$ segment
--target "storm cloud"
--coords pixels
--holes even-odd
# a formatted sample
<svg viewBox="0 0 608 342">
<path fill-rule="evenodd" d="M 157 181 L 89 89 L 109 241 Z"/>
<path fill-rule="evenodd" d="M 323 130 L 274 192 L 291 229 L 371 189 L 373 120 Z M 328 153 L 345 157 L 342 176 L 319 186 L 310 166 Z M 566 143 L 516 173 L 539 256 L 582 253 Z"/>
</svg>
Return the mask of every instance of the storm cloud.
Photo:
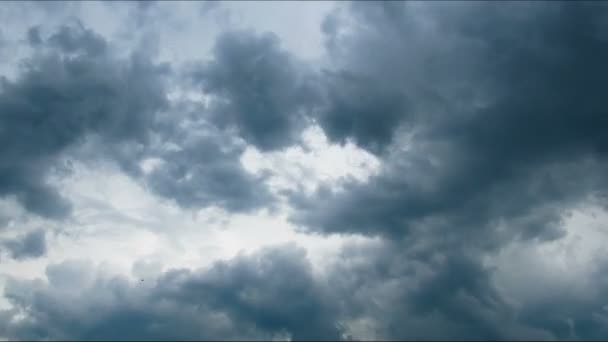
<svg viewBox="0 0 608 342">
<path fill-rule="evenodd" d="M 213 205 L 224 206 L 230 210 L 248 210 L 269 202 L 270 196 L 260 180 L 245 171 L 238 160 L 242 150 L 230 137 L 196 118 L 205 112 L 204 106 L 187 109 L 181 106 L 170 107 L 166 96 L 170 70 L 165 65 L 155 64 L 146 55 L 147 51 L 135 51 L 129 58 L 119 58 L 105 40 L 77 20 L 44 37 L 39 27 L 32 27 L 27 34 L 28 41 L 36 50 L 33 56 L 23 61 L 18 78 L 13 81 L 5 80 L 0 98 L 2 109 L 2 161 L 0 191 L 4 196 L 14 196 L 28 210 L 41 216 L 59 219 L 69 215 L 71 205 L 48 181 L 49 176 L 67 158 L 116 161 L 125 171 L 141 180 L 159 195 L 174 200 L 181 206 L 198 208 Z M 164 163 L 148 176 L 143 175 L 139 163 L 147 158 L 161 158 Z M 197 119 L 190 123 L 184 121 L 193 117 Z M 185 124 L 196 125 L 184 129 Z M 166 150 L 169 145 L 175 148 Z"/>
<path fill-rule="evenodd" d="M 24 259 L 41 257 L 45 255 L 47 251 L 46 235 L 46 231 L 42 229 L 37 229 L 16 237 L 0 241 L 0 245 L 2 246 L 2 250 L 6 250 L 9 257 L 16 259 Z"/>
<path fill-rule="evenodd" d="M 318 29 L 324 46 L 318 58 L 302 58 L 295 53 L 288 34 L 240 27 L 239 17 L 221 3 L 202 14 L 200 3 L 191 8 L 207 20 L 222 14 L 221 28 L 211 41 L 167 43 L 165 26 L 148 18 L 162 18 L 169 5 L 138 9 L 116 5 L 103 7 L 135 20 L 118 28 L 138 27 L 148 33 L 147 42 L 131 41 L 129 51 L 121 51 L 120 39 L 139 39 L 137 35 L 103 35 L 75 19 L 54 28 L 32 25 L 21 38 L 31 55 L 16 57 L 16 77 L 3 77 L 0 92 L 0 194 L 4 212 L 11 213 L 13 199 L 35 218 L 60 219 L 91 241 L 107 234 L 95 264 L 73 245 L 86 241 L 67 237 L 49 239 L 47 230 L 23 228 L 26 234 L 8 235 L 22 223 L 6 217 L 0 245 L 7 256 L 1 280 L 7 305 L 0 308 L 0 339 L 198 340 L 202 339 L 383 340 L 502 340 L 525 339 L 601 340 L 607 334 L 607 255 L 599 241 L 604 241 L 608 182 L 608 119 L 603 83 L 608 77 L 608 5 L 596 2 L 356 2 L 336 3 Z M 124 191 L 108 195 L 126 215 L 89 223 L 96 211 L 87 206 L 70 223 L 71 203 L 53 179 L 69 180 L 70 159 L 92 168 L 109 161 L 148 197 L 172 202 L 132 208 Z M 364 154 L 379 165 L 363 177 L 335 176 L 345 170 L 307 180 L 319 186 L 312 193 L 293 183 L 278 192 L 281 174 L 302 154 L 316 162 L 320 146 L 305 146 L 303 132 L 312 128 L 347 160 Z M 124 217 L 167 229 L 163 232 L 109 227 Z M 177 10 L 166 15 L 184 20 L 169 32 L 202 33 L 200 23 L 189 23 L 184 13 Z M 127 274 L 120 267 L 143 264 L 148 258 L 172 266 Z M 201 55 L 181 63 L 170 56 L 176 45 Z M 44 274 L 32 275 L 18 268 L 27 261 L 46 266 Z M 171 210 L 175 222 L 153 220 Z M 249 9 L 261 27 L 266 14 Z M 580 218 L 595 208 L 601 218 Z M 190 214 L 205 218 L 179 221 Z M 296 242 L 275 245 L 280 239 Z"/>
<path fill-rule="evenodd" d="M 149 188 L 159 195 L 173 200 L 182 207 L 195 209 L 203 207 L 215 206 L 232 211 L 248 211 L 260 208 L 271 203 L 274 199 L 264 184 L 263 177 L 255 176 L 247 172 L 239 161 L 244 149 L 234 138 L 209 125 L 203 121 L 197 120 L 189 122 L 188 129 L 175 128 L 170 134 L 165 134 L 166 139 L 161 147 L 148 154 L 148 157 L 156 157 L 159 164 L 148 174 L 142 177 Z M 162 146 L 171 146 L 174 148 L 166 148 Z"/>
<path fill-rule="evenodd" d="M 218 126 L 235 129 L 245 140 L 263 151 L 279 149 L 296 143 L 302 129 L 306 126 L 308 118 L 318 96 L 313 74 L 292 56 L 281 48 L 279 39 L 271 33 L 259 34 L 239 31 L 225 33 L 217 38 L 213 52 L 214 60 L 208 64 L 199 67 L 193 74 L 194 80 L 201 85 L 205 94 L 212 97 L 212 119 Z"/>
<path fill-rule="evenodd" d="M 296 245 L 290 244 L 263 249 L 253 254 L 241 255 L 199 270 L 173 269 L 143 278 L 114 275 L 86 261 L 68 261 L 46 267 L 46 279 L 27 280 L 9 279 L 4 294 L 13 307 L 0 312 L 0 326 L 8 338 L 21 340 L 49 338 L 56 339 L 162 340 L 173 339 L 256 339 L 289 338 L 293 340 L 390 339 L 470 340 L 475 339 L 507 340 L 532 338 L 541 340 L 570 339 L 597 340 L 604 334 L 606 313 L 601 304 L 606 290 L 605 282 L 588 284 L 586 297 L 568 291 L 555 295 L 563 283 L 546 286 L 547 296 L 516 305 L 498 289 L 492 279 L 493 271 L 480 263 L 476 255 L 463 250 L 447 252 L 436 250 L 423 255 L 401 245 L 384 241 L 379 244 L 347 245 L 330 265 L 329 271 L 321 275 L 314 273 L 305 252 Z M 598 268 L 590 279 L 603 279 L 603 270 Z M 25 318 L 11 321 L 16 314 Z"/>
<path fill-rule="evenodd" d="M 309 223 L 311 229 L 332 232 L 359 232 L 367 234 L 403 234 L 417 227 L 441 225 L 446 232 L 467 240 L 488 230 L 505 223 L 513 233 L 529 237 L 551 238 L 559 235 L 554 229 L 567 207 L 590 196 L 605 196 L 606 126 L 605 101 L 599 84 L 608 71 L 602 61 L 607 50 L 600 20 L 608 10 L 603 4 L 591 5 L 518 3 L 508 4 L 430 4 L 426 6 L 406 2 L 373 4 L 361 2 L 351 6 L 354 31 L 347 36 L 330 36 L 333 48 L 345 54 L 346 71 L 355 74 L 371 74 L 391 89 L 404 89 L 404 98 L 416 98 L 416 108 L 400 110 L 400 105 L 384 111 L 384 100 L 379 100 L 374 121 L 386 122 L 394 141 L 385 148 L 382 172 L 365 183 L 347 183 L 345 192 L 320 191 L 313 199 L 293 198 L 304 209 L 295 215 L 296 222 Z M 359 141 L 369 134 L 352 132 L 349 136 Z M 375 58 L 362 59 L 362 53 L 375 50 Z M 399 112 L 401 126 L 395 125 L 392 112 Z M 370 87 L 368 95 L 378 90 L 374 83 L 366 82 Z M 362 47 L 368 43 L 381 44 L 377 49 Z M 348 120 L 364 120 L 362 115 L 351 115 Z M 355 103 L 361 96 L 346 97 Z M 417 23 L 422 16 L 426 24 Z"/>
<path fill-rule="evenodd" d="M 5 293 L 15 308 L 0 313 L 0 326 L 10 339 L 123 339 L 134 340 L 149 339 L 156 340 L 179 339 L 193 340 L 210 339 L 270 339 L 274 337 L 290 337 L 297 340 L 335 340 L 340 338 L 329 303 L 325 299 L 321 285 L 314 282 L 310 265 L 303 251 L 292 244 L 263 250 L 253 255 L 237 257 L 231 261 L 217 263 L 207 270 L 169 270 L 156 278 L 130 280 L 126 277 L 109 275 L 94 269 L 91 264 L 83 261 L 67 261 L 61 264 L 49 266 L 46 271 L 48 281 L 38 280 L 29 281 L 12 280 Z M 25 319 L 14 323 L 9 318 L 16 313 L 27 314 Z M 79 286 L 77 291 L 68 291 L 66 287 Z"/>
<path fill-rule="evenodd" d="M 48 181 L 49 174 L 57 164 L 63 153 L 91 136 L 98 136 L 104 144 L 116 144 L 124 142 L 145 142 L 148 134 L 147 129 L 152 120 L 154 112 L 164 105 L 164 92 L 158 70 L 140 54 L 126 60 L 115 59 L 107 50 L 104 39 L 85 28 L 78 22 L 69 26 L 64 26 L 48 37 L 41 38 L 36 28 L 29 31 L 30 43 L 42 44 L 39 40 L 44 38 L 44 46 L 21 64 L 17 80 L 3 80 L 0 96 L 1 125 L 0 194 L 15 197 L 29 211 L 49 218 L 62 218 L 70 213 L 70 204 Z"/>
</svg>

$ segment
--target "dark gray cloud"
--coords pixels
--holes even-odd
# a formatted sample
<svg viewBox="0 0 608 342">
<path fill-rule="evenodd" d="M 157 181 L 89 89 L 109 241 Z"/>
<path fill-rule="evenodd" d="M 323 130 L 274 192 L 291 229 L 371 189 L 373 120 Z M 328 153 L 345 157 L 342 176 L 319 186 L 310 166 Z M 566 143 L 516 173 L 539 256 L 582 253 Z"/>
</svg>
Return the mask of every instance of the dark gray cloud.
<svg viewBox="0 0 608 342">
<path fill-rule="evenodd" d="M 479 339 L 500 340 L 517 337 L 529 336 L 516 331 L 534 331 L 534 328 L 525 328 L 510 311 L 508 304 L 504 302 L 491 283 L 486 269 L 475 259 L 463 253 L 446 253 L 440 250 L 434 250 L 423 256 L 404 249 L 401 244 L 388 242 L 375 246 L 348 246 L 342 252 L 341 258 L 333 265 L 328 281 L 334 287 L 333 292 L 340 300 L 344 321 L 363 322 L 367 325 L 362 327 L 369 338 L 385 340 L 464 340 Z"/>
<path fill-rule="evenodd" d="M 187 208 L 197 208 L 211 206 L 216 206 L 231 211 L 248 211 L 272 204 L 273 198 L 264 183 L 264 178 L 252 175 L 245 170 L 240 161 L 244 147 L 233 138 L 224 134 L 213 127 L 199 120 L 189 121 L 185 129 L 176 128 L 176 131 L 165 135 L 167 139 L 164 145 L 171 144 L 172 148 L 161 148 L 148 156 L 157 156 L 162 160 L 162 164 L 143 177 L 146 185 L 157 194 L 174 200 L 181 206 Z"/>
<path fill-rule="evenodd" d="M 380 317 L 385 320 L 375 328 L 389 339 L 502 339 L 525 338 L 560 339 L 598 339 L 605 331 L 605 311 L 600 304 L 603 289 L 584 299 L 566 291 L 514 305 L 491 282 L 493 271 L 481 262 L 512 242 L 525 241 L 540 244 L 563 236 L 562 221 L 569 210 L 594 197 L 605 206 L 607 179 L 605 98 L 600 83 L 608 74 L 605 62 L 608 6 L 601 3 L 468 3 L 464 4 L 393 2 L 358 2 L 347 5 L 348 25 L 335 13 L 325 24 L 329 52 L 335 56 L 335 69 L 329 74 L 351 80 L 349 89 L 331 76 L 326 78 L 327 108 L 320 112 L 320 124 L 333 141 L 351 140 L 382 158 L 381 172 L 364 182 L 344 181 L 339 191 L 321 187 L 313 197 L 293 193 L 294 221 L 316 232 L 381 236 L 397 245 L 385 257 L 367 256 L 369 268 L 347 269 L 336 274 L 349 274 L 345 281 L 338 277 L 332 282 L 345 287 L 343 293 L 364 293 L 347 301 L 361 317 Z M 374 296 L 390 298 L 372 305 L 365 299 Z M 599 283 L 605 276 L 599 270 L 590 281 Z M 395 287 L 382 288 L 379 279 Z"/>
<path fill-rule="evenodd" d="M 47 281 L 9 279 L 4 294 L 13 307 L 0 312 L 0 327 L 6 337 L 12 339 L 142 340 L 265 339 L 290 336 L 294 340 L 336 340 L 341 338 L 407 340 L 452 340 L 577 339 L 590 340 L 601 339 L 606 329 L 606 314 L 602 304 L 606 289 L 605 268 L 599 267 L 593 275 L 593 290 L 583 297 L 571 291 L 554 292 L 549 285 L 547 295 L 515 305 L 496 288 L 492 278 L 493 271 L 465 249 L 445 251 L 418 246 L 404 250 L 402 243 L 385 242 L 374 245 L 347 245 L 323 275 L 314 274 L 303 251 L 292 244 L 267 248 L 248 256 L 238 256 L 228 261 L 217 262 L 206 270 L 170 270 L 155 276 L 130 280 L 121 276 L 111 276 L 82 261 L 70 261 L 47 267 Z"/>
<path fill-rule="evenodd" d="M 219 126 L 235 130 L 249 143 L 264 151 L 279 149 L 296 143 L 300 133 L 306 122 L 317 95 L 311 73 L 306 71 L 303 65 L 280 47 L 279 39 L 273 33 L 259 34 L 241 31 L 223 33 L 217 38 L 213 52 L 214 61 L 200 67 L 192 75 L 195 81 L 201 85 L 204 93 L 212 97 L 213 104 L 210 109 L 213 122 Z"/>
<path fill-rule="evenodd" d="M 2 249 L 8 252 L 9 256 L 15 259 L 21 259 L 36 258 L 44 256 L 47 252 L 46 233 L 43 229 L 34 230 L 15 238 L 0 240 L 0 245 Z"/>
<path fill-rule="evenodd" d="M 70 211 L 70 204 L 47 181 L 49 173 L 54 167 L 60 155 L 90 136 L 97 136 L 105 144 L 111 145 L 126 142 L 145 142 L 148 134 L 147 128 L 152 121 L 155 112 L 165 105 L 161 75 L 163 71 L 155 66 L 142 55 L 135 55 L 129 59 L 120 61 L 107 52 L 105 39 L 77 24 L 62 27 L 48 37 L 41 37 L 37 29 L 30 30 L 30 42 L 35 43 L 40 39 L 44 39 L 44 47 L 40 47 L 31 58 L 22 61 L 18 78 L 13 81 L 3 80 L 0 95 L 0 145 L 0 194 L 5 196 L 12 195 L 29 211 L 46 217 L 57 218 L 66 216 Z"/>
<path fill-rule="evenodd" d="M 219 263 L 206 270 L 172 270 L 136 283 L 91 271 L 91 265 L 70 262 L 47 268 L 48 282 L 10 280 L 4 293 L 14 307 L 0 312 L 0 329 L 10 339 L 267 339 L 286 332 L 294 339 L 336 339 L 343 333 L 387 339 L 585 339 L 600 339 L 607 334 L 605 260 L 596 259 L 584 296 L 548 283 L 544 294 L 518 303 L 494 281 L 495 270 L 485 262 L 508 244 L 541 244 L 562 237 L 561 220 L 568 210 L 595 195 L 605 205 L 608 139 L 602 82 L 608 75 L 608 27 L 604 24 L 608 9 L 603 3 L 477 3 L 354 2 L 345 6 L 345 21 L 336 11 L 324 24 L 330 63 L 319 75 L 310 72 L 280 47 L 275 36 L 235 32 L 219 36 L 211 62 L 197 66 L 191 77 L 211 99 L 210 106 L 196 105 L 192 111 L 172 107 L 152 116 L 164 103 L 142 101 L 163 98 L 159 72 L 145 57 L 117 63 L 99 37 L 80 26 L 48 36 L 33 29 L 28 41 L 41 47 L 41 54 L 29 60 L 17 81 L 5 81 L 0 96 L 0 147 L 0 194 L 16 196 L 28 210 L 48 216 L 64 216 L 69 205 L 44 181 L 59 155 L 82 141 L 100 140 L 92 149 L 112 159 L 156 193 L 188 208 L 215 205 L 238 211 L 263 207 L 272 200 L 260 178 L 247 174 L 238 161 L 244 147 L 240 138 L 266 152 L 296 144 L 301 129 L 314 119 L 333 142 L 351 141 L 377 155 L 383 162 L 379 173 L 365 182 L 343 181 L 343 192 L 322 187 L 313 197 L 292 193 L 293 219 L 313 232 L 382 236 L 378 247 L 348 246 L 323 276 L 316 276 L 302 252 L 290 245 Z M 138 163 L 146 158 L 159 158 L 160 164 L 149 173 L 139 169 Z"/>
<path fill-rule="evenodd" d="M 495 269 L 485 266 L 480 255 L 463 245 L 460 249 L 443 250 L 435 247 L 428 248 L 421 244 L 404 248 L 404 243 L 386 242 L 375 246 L 350 246 L 343 250 L 341 258 L 331 267 L 327 281 L 331 285 L 336 303 L 340 303 L 341 322 L 351 322 L 351 327 L 377 339 L 392 340 L 601 340 L 606 331 L 605 284 L 606 259 L 596 260 L 594 271 L 574 281 L 585 282 L 583 290 L 573 290 L 572 285 L 560 280 L 545 284 L 539 278 L 517 279 L 521 286 L 538 290 L 534 292 L 539 294 L 516 301 L 504 292 L 504 286 L 493 281 Z"/>
<path fill-rule="evenodd" d="M 324 76 L 327 102 L 322 106 L 318 116 L 318 122 L 327 136 L 331 141 L 343 144 L 352 139 L 358 145 L 376 154 L 381 153 L 384 147 L 391 142 L 394 129 L 399 125 L 408 107 L 406 96 L 400 90 L 387 87 L 367 75 L 357 74 L 348 71 L 342 70 L 337 72 L 325 71 Z"/>
<path fill-rule="evenodd" d="M 134 283 L 121 276 L 117 277 L 96 273 L 88 263 L 73 261 L 47 267 L 47 282 L 39 280 L 30 281 L 10 280 L 4 294 L 15 307 L 0 314 L 0 328 L 9 339 L 51 339 L 158 340 L 177 339 L 181 340 L 222 339 L 267 339 L 288 334 L 295 340 L 334 340 L 340 338 L 329 304 L 325 299 L 320 285 L 314 282 L 310 266 L 302 250 L 290 245 L 263 250 L 251 256 L 241 256 L 229 261 L 217 263 L 209 269 L 200 271 L 174 270 L 164 273 L 155 279 L 137 279 Z M 26 315 L 23 320 L 11 321 L 10 317 L 20 313 Z"/>
<path fill-rule="evenodd" d="M 597 112 L 600 89 L 595 86 L 602 76 L 601 62 L 604 53 L 605 27 L 601 26 L 605 4 L 559 4 L 551 6 L 540 4 L 431 4 L 423 6 L 397 2 L 358 2 L 350 5 L 349 17 L 354 24 L 343 23 L 338 15 L 329 16 L 324 25 L 328 48 L 333 64 L 332 77 L 327 77 L 329 100 L 327 109 L 321 113 L 320 122 L 331 139 L 340 140 L 351 137 L 363 147 L 383 146 L 391 142 L 395 130 L 404 124 L 409 131 L 422 125 L 439 125 L 446 129 L 457 129 L 470 144 L 483 149 L 504 148 L 508 150 L 494 152 L 521 154 L 522 144 L 530 148 L 558 150 L 570 144 L 591 143 L 592 148 L 605 149 L 605 143 L 596 130 L 606 124 Z M 538 129 L 548 129 L 547 135 L 537 136 Z M 533 117 L 524 128 L 522 122 L 529 117 Z M 535 149 L 526 154 L 543 152 Z M 553 115 L 555 108 L 562 113 Z M 535 33 L 526 35 L 532 29 Z"/>
<path fill-rule="evenodd" d="M 34 56 L 24 61 L 18 77 L 15 81 L 4 81 L 0 95 L 0 109 L 4 114 L 1 119 L 0 137 L 2 157 L 0 161 L 0 195 L 15 196 L 28 211 L 50 218 L 62 218 L 69 214 L 71 205 L 47 181 L 49 174 L 58 167 L 60 158 L 66 156 L 83 160 L 109 159 L 118 163 L 122 169 L 160 195 L 174 200 L 183 207 L 194 208 L 214 205 L 237 211 L 250 210 L 270 202 L 271 198 L 261 179 L 246 172 L 239 161 L 243 148 L 226 135 L 204 122 L 204 107 L 187 108 L 181 104 L 170 107 L 166 97 L 170 70 L 167 65 L 157 65 L 150 60 L 149 51 L 136 50 L 126 59 L 116 57 L 112 47 L 102 38 L 75 19 L 71 24 L 59 27 L 56 32 L 46 34 L 38 27 L 31 28 L 27 35 L 28 41 L 35 49 Z M 139 164 L 142 160 L 155 157 L 164 162 L 149 175 L 144 175 Z"/>
<path fill-rule="evenodd" d="M 353 3 L 349 13 L 356 24 L 351 35 L 338 35 L 339 22 L 329 23 L 330 49 L 345 58 L 337 62 L 350 74 L 368 76 L 382 85 L 369 81 L 369 101 L 378 98 L 378 105 L 354 106 L 345 117 L 353 121 L 364 120 L 358 109 L 377 108 L 375 120 L 386 120 L 393 133 L 390 144 L 384 147 L 382 172 L 365 183 L 349 183 L 343 193 L 322 192 L 310 199 L 297 198 L 293 201 L 303 209 L 294 216 L 296 221 L 309 224 L 311 228 L 331 232 L 358 232 L 368 234 L 399 235 L 423 227 L 436 227 L 457 239 L 479 239 L 486 243 L 489 237 L 485 230 L 506 224 L 512 234 L 527 237 L 554 238 L 560 234 L 554 229 L 565 209 L 590 195 L 605 194 L 606 118 L 600 82 L 608 73 L 603 60 L 606 53 L 605 34 L 600 24 L 608 8 L 603 4 L 512 4 L 484 3 L 455 6 L 450 4 L 376 3 Z M 392 110 L 384 110 L 386 102 L 374 94 L 385 89 L 402 89 L 414 106 L 399 117 L 400 127 L 390 113 L 401 105 L 389 106 Z M 346 133 L 359 142 L 369 133 Z M 355 94 L 348 100 L 356 103 L 364 96 Z M 490 243 L 506 238 L 493 236 Z M 371 50 L 377 58 L 367 58 Z M 377 144 L 389 143 L 374 139 Z"/>
</svg>

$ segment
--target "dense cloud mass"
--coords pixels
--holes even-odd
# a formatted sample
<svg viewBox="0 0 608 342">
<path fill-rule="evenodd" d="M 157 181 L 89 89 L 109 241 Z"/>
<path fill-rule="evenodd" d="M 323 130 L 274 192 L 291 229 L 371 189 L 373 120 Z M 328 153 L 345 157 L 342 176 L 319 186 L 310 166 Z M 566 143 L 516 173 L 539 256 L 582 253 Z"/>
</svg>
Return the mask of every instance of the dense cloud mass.
<svg viewBox="0 0 608 342">
<path fill-rule="evenodd" d="M 0 241 L 0 245 L 2 246 L 2 250 L 6 250 L 9 256 L 16 259 L 20 259 L 35 258 L 44 256 L 47 252 L 46 233 L 42 228 L 37 230 L 34 230 L 15 238 L 7 239 Z"/>
<path fill-rule="evenodd" d="M 259 208 L 272 202 L 272 197 L 267 189 L 263 184 L 263 179 L 248 173 L 242 166 L 239 159 L 243 149 L 234 139 L 213 128 L 199 122 L 190 122 L 188 129 L 178 129 L 168 137 L 165 145 L 171 143 L 176 148 L 162 148 L 150 155 L 159 157 L 162 163 L 152 170 L 145 178 L 147 185 L 157 193 L 165 197 L 173 199 L 180 205 L 187 208 L 199 208 L 213 205 L 233 211 L 247 211 Z"/>
<path fill-rule="evenodd" d="M 36 46 L 45 43 L 30 58 L 22 63 L 21 72 L 15 81 L 4 79 L 0 95 L 1 129 L 0 138 L 0 194 L 15 196 L 29 211 L 46 217 L 57 218 L 65 217 L 70 211 L 70 204 L 47 180 L 49 173 L 57 164 L 61 155 L 71 147 L 83 142 L 89 136 L 99 136 L 103 144 L 113 144 L 125 142 L 145 142 L 154 112 L 164 105 L 163 87 L 158 75 L 159 71 L 142 56 L 134 56 L 128 60 L 116 60 L 107 50 L 105 40 L 78 23 L 70 26 L 64 26 L 46 38 L 35 28 L 28 32 L 29 41 Z"/>
<path fill-rule="evenodd" d="M 135 26 L 150 33 L 148 43 L 130 42 L 133 51 L 120 51 L 119 36 L 103 35 L 74 19 L 53 29 L 34 24 L 18 39 L 5 40 L 7 30 L 0 30 L 0 44 L 24 44 L 32 54 L 15 58 L 15 77 L 3 77 L 0 92 L 0 197 L 14 201 L 34 217 L 69 223 L 72 204 L 52 179 L 67 179 L 65 160 L 75 159 L 93 168 L 97 161 L 110 161 L 148 194 L 170 201 L 171 209 L 183 216 L 210 207 L 220 208 L 227 225 L 247 226 L 247 230 L 214 230 L 193 219 L 208 236 L 191 251 L 187 229 L 163 222 L 167 232 L 135 239 L 127 265 L 137 264 L 141 258 L 156 258 L 174 265 L 160 249 L 165 238 L 192 265 L 196 254 L 212 255 L 214 238 L 230 248 L 252 235 L 250 253 L 219 257 L 202 268 L 174 268 L 126 275 L 106 264 L 46 255 L 54 251 L 46 230 L 33 229 L 6 236 L 21 224 L 1 211 L 0 246 L 11 265 L 35 261 L 46 266 L 44 276 L 1 274 L 7 306 L 0 306 L 0 339 L 141 340 L 199 339 L 386 340 L 602 340 L 608 332 L 606 253 L 597 244 L 605 238 L 605 220 L 586 221 L 575 215 L 593 206 L 605 211 L 608 186 L 608 118 L 602 84 L 608 77 L 608 5 L 596 2 L 358 2 L 334 4 L 319 27 L 324 45 L 319 58 L 302 58 L 290 50 L 285 34 L 242 29 L 223 3 L 204 13 L 206 20 L 221 12 L 224 24 L 207 51 L 183 64 L 171 60 L 166 50 L 174 46 L 150 34 L 167 28 L 145 18 L 151 10 L 158 19 L 169 7 L 111 5 L 105 10 L 137 19 Z M 348 145 L 378 161 L 379 167 L 367 177 L 312 178 L 317 191 L 278 191 L 273 185 L 285 165 L 259 173 L 251 172 L 242 156 L 254 150 L 260 164 L 279 155 L 283 163 L 299 163 L 293 148 L 304 147 L 302 131 L 317 127 L 334 147 Z M 263 211 L 296 243 L 264 248 L 280 234 L 260 224 Z M 336 242 L 331 253 L 315 255 L 297 243 L 312 245 L 307 238 Z M 99 260 L 116 259 L 117 251 L 104 250 Z M 74 222 L 86 224 L 92 214 L 84 210 Z M 122 234 L 102 222 L 96 229 Z M 130 210 L 118 194 L 118 209 Z M 47 15 L 68 10 L 54 6 Z M 187 18 L 176 10 L 172 17 Z"/>
<path fill-rule="evenodd" d="M 491 273 L 465 251 L 447 254 L 440 252 L 423 256 L 403 251 L 399 244 L 384 243 L 379 245 L 355 245 L 346 247 L 325 276 L 314 275 L 304 252 L 293 244 L 262 250 L 254 254 L 216 263 L 206 270 L 169 270 L 155 277 L 136 279 L 113 275 L 85 261 L 68 261 L 47 267 L 45 280 L 10 280 L 4 294 L 14 307 L 0 312 L 0 327 L 10 339 L 147 340 L 255 339 L 290 338 L 294 340 L 332 340 L 353 338 L 353 334 L 359 339 L 503 340 L 522 339 L 567 339 L 600 340 L 606 333 L 606 313 L 602 303 L 606 290 L 605 282 L 589 284 L 585 298 L 573 292 L 559 292 L 559 296 L 539 297 L 518 308 L 502 296 L 491 281 Z M 554 285 L 547 285 L 545 292 L 561 291 Z M 602 279 L 603 268 L 591 277 Z"/>
<path fill-rule="evenodd" d="M 0 102 L 2 109 L 2 162 L 0 188 L 2 194 L 15 196 L 27 210 L 46 217 L 61 218 L 69 214 L 70 205 L 46 179 L 62 157 L 81 145 L 86 145 L 85 153 L 87 159 L 113 159 L 128 172 L 139 177 L 161 196 L 167 197 L 186 207 L 224 206 L 234 210 L 248 210 L 270 201 L 269 193 L 261 186 L 261 181 L 246 173 L 239 162 L 240 150 L 231 140 L 215 132 L 197 132 L 201 127 L 191 126 L 184 129 L 184 116 L 169 108 L 166 98 L 166 66 L 154 64 L 146 55 L 148 51 L 136 51 L 127 61 L 114 57 L 105 40 L 78 22 L 63 26 L 46 38 L 36 26 L 27 32 L 27 40 L 37 51 L 31 58 L 25 61 L 18 79 L 4 82 Z M 147 177 L 142 176 L 138 163 L 145 158 L 161 157 L 166 162 Z M 159 115 L 161 111 L 170 111 L 163 117 Z M 201 133 L 212 137 L 196 137 Z M 159 138 L 163 146 L 155 144 Z M 168 145 L 176 148 L 167 150 Z"/>
<path fill-rule="evenodd" d="M 313 281 L 310 266 L 303 251 L 292 245 L 260 251 L 256 255 L 238 257 L 228 262 L 217 263 L 207 270 L 170 270 L 155 279 L 137 279 L 133 281 L 121 276 L 113 276 L 94 271 L 87 262 L 70 261 L 48 267 L 46 272 L 47 282 L 38 280 L 32 281 L 12 280 L 5 292 L 7 298 L 16 306 L 11 310 L 0 313 L 0 326 L 10 339 L 57 339 L 80 340 L 97 339 L 158 340 L 177 339 L 181 340 L 238 339 L 269 339 L 287 334 L 296 340 L 335 340 L 340 338 L 338 328 L 334 324 L 331 306 L 325 299 L 321 287 Z M 5 318 L 17 314 L 26 314 L 26 319 L 13 322 Z M 76 291 L 69 290 L 66 286 L 77 286 Z"/>
<path fill-rule="evenodd" d="M 346 192 L 339 194 L 320 192 L 315 200 L 296 199 L 305 209 L 298 217 L 299 221 L 309 223 L 312 228 L 332 232 L 360 232 L 368 234 L 403 234 L 419 225 L 437 224 L 453 226 L 460 238 L 470 239 L 468 231 L 498 226 L 504 222 L 514 231 L 529 237 L 555 237 L 549 226 L 555 224 L 565 207 L 590 195 L 605 195 L 605 129 L 604 98 L 598 85 L 608 71 L 604 66 L 605 39 L 600 26 L 605 6 L 558 4 L 543 6 L 538 4 L 418 5 L 407 3 L 384 3 L 380 5 L 356 3 L 353 7 L 356 29 L 348 36 L 332 37 L 332 43 L 340 46 L 341 39 L 350 50 L 341 51 L 351 73 L 371 73 L 390 89 L 404 89 L 405 95 L 416 99 L 416 108 L 379 110 L 373 120 L 387 122 L 387 127 L 395 128 L 392 111 L 399 112 L 406 139 L 387 151 L 382 172 L 365 184 L 350 184 Z M 376 58 L 361 59 L 361 53 L 369 49 L 368 44 L 381 45 L 374 49 Z M 421 16 L 428 22 L 425 26 L 409 30 Z M 368 82 L 370 95 L 379 88 Z M 357 142 L 364 136 L 352 133 Z M 363 116 L 353 116 L 349 120 L 362 120 Z M 354 95 L 351 101 L 358 102 L 361 96 Z M 379 100 L 378 108 L 383 108 L 385 101 Z"/>
<path fill-rule="evenodd" d="M 214 49 L 214 60 L 194 73 L 195 81 L 201 84 L 205 93 L 213 97 L 212 119 L 221 127 L 232 127 L 247 141 L 262 150 L 272 150 L 286 147 L 296 142 L 299 134 L 305 125 L 307 117 L 315 102 L 317 96 L 312 77 L 296 60 L 280 47 L 278 38 L 272 34 L 257 35 L 252 33 L 239 31 L 226 33 L 218 37 Z"/>
</svg>

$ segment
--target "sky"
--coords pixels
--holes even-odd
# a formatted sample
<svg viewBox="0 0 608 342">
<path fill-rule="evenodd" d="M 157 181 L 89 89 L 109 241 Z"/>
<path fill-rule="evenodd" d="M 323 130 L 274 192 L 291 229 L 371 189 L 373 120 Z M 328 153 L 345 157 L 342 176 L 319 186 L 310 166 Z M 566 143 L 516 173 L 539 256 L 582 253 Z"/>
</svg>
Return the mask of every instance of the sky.
<svg viewBox="0 0 608 342">
<path fill-rule="evenodd" d="M 607 96 L 603 85 L 608 77 L 608 2 L 531 2 L 235 1 L 99 2 L 5 1 L 0 12 L 0 340 L 604 340 L 608 334 L 608 128 Z"/>
</svg>

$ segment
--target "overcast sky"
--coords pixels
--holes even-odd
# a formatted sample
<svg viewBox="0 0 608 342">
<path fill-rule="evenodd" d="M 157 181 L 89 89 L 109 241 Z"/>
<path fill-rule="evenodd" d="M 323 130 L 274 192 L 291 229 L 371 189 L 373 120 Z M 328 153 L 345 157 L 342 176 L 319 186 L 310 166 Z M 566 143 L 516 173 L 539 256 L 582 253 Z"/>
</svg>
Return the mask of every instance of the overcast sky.
<svg viewBox="0 0 608 342">
<path fill-rule="evenodd" d="M 313 1 L 161 2 L 18 2 L 1 2 L 0 11 L 0 339 L 13 340 L 337 340 L 402 339 L 445 340 L 602 340 L 608 336 L 608 162 L 608 2 L 317 2 Z"/>
</svg>

